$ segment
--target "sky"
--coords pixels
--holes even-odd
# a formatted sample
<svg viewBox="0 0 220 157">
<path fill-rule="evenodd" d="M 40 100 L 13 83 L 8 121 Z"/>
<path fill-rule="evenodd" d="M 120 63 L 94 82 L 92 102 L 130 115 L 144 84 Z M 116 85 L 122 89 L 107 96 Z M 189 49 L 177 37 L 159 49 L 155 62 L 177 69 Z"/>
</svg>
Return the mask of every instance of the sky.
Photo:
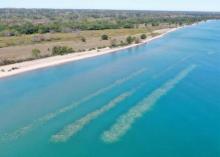
<svg viewBox="0 0 220 157">
<path fill-rule="evenodd" d="M 50 8 L 71 9 L 112 9 L 139 10 L 161 10 L 182 11 L 220 11 L 220 0 L 0 0 L 0 8 Z"/>
</svg>

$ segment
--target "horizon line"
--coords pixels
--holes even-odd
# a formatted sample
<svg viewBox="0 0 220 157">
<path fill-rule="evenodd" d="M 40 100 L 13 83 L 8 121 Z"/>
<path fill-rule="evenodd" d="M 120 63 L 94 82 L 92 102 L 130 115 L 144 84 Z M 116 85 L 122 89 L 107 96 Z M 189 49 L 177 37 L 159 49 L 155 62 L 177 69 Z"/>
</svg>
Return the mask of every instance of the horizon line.
<svg viewBox="0 0 220 157">
<path fill-rule="evenodd" d="M 39 10 L 101 10 L 118 11 L 144 11 L 161 12 L 193 12 L 210 13 L 220 13 L 220 11 L 214 11 L 206 10 L 208 11 L 204 10 L 205 11 L 197 10 L 161 10 L 151 9 L 147 10 L 146 8 L 146 10 L 142 9 L 113 9 L 107 8 L 109 9 L 102 8 L 104 9 L 98 8 L 39 8 L 41 7 L 37 8 L 19 7 L 3 7 L 1 8 L 0 6 L 0 9 L 19 9 L 34 10 L 32 9 Z"/>
</svg>

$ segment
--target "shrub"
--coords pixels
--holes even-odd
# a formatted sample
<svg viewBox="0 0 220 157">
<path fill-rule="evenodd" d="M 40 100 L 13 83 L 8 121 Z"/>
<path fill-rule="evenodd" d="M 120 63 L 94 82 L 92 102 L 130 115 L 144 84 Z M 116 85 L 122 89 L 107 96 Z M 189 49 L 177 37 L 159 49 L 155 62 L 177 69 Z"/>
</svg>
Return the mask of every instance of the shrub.
<svg viewBox="0 0 220 157">
<path fill-rule="evenodd" d="M 106 48 L 106 46 L 98 46 L 97 49 L 102 49 Z"/>
<path fill-rule="evenodd" d="M 123 27 L 124 28 L 134 28 L 134 25 L 131 23 L 125 23 Z"/>
<path fill-rule="evenodd" d="M 141 39 L 146 39 L 147 38 L 146 34 L 142 34 L 141 37 Z"/>
<path fill-rule="evenodd" d="M 159 23 L 155 22 L 152 23 L 153 28 L 155 26 L 159 26 Z"/>
<path fill-rule="evenodd" d="M 32 56 L 35 58 L 39 58 L 40 56 L 41 51 L 40 50 L 35 48 L 36 49 L 32 49 Z"/>
<path fill-rule="evenodd" d="M 120 42 L 120 46 L 126 46 L 127 44 L 127 43 L 121 40 Z"/>
<path fill-rule="evenodd" d="M 130 36 L 128 36 L 126 40 L 128 44 L 130 44 L 134 42 L 134 38 Z"/>
<path fill-rule="evenodd" d="M 2 59 L 4 60 L 0 60 L 0 65 L 4 65 L 13 64 L 17 62 L 12 60 L 6 59 Z"/>
<path fill-rule="evenodd" d="M 183 24 L 183 22 L 179 22 L 179 25 L 182 26 Z"/>
<path fill-rule="evenodd" d="M 80 49 L 76 52 L 85 52 L 87 50 L 83 49 Z"/>
<path fill-rule="evenodd" d="M 101 36 L 101 39 L 104 40 L 108 40 L 109 39 L 108 35 L 105 34 Z"/>
<path fill-rule="evenodd" d="M 86 38 L 84 37 L 82 37 L 81 40 L 82 42 L 86 42 Z"/>
<path fill-rule="evenodd" d="M 89 51 L 95 50 L 95 48 L 89 48 Z"/>
<path fill-rule="evenodd" d="M 52 53 L 54 55 L 62 55 L 70 53 L 75 52 L 73 49 L 66 46 L 55 46 L 54 48 L 53 46 Z"/>
</svg>

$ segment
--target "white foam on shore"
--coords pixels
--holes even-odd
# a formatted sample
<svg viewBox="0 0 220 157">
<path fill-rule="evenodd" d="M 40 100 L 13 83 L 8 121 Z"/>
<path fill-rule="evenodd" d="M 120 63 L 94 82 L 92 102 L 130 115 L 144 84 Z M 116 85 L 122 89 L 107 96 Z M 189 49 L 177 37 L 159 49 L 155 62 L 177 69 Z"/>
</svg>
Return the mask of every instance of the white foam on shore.
<svg viewBox="0 0 220 157">
<path fill-rule="evenodd" d="M 79 106 L 83 103 L 90 100 L 95 97 L 106 92 L 111 89 L 124 83 L 145 72 L 146 71 L 146 67 L 135 72 L 124 78 L 120 79 L 116 81 L 110 85 L 104 88 L 100 89 L 92 94 L 91 94 L 86 97 L 82 99 L 77 102 L 72 103 L 72 104 L 62 108 L 54 112 L 48 114 L 40 118 L 25 126 L 21 128 L 19 128 L 13 132 L 9 133 L 6 133 L 2 135 L 0 135 L 0 141 L 8 141 L 15 140 L 22 136 L 23 136 L 29 132 L 53 119 L 66 112 L 70 111 Z"/>
<path fill-rule="evenodd" d="M 144 113 L 150 110 L 152 106 L 156 104 L 156 103 L 161 97 L 165 95 L 173 88 L 182 80 L 192 71 L 196 68 L 196 65 L 192 65 L 182 71 L 172 79 L 168 81 L 160 87 L 159 88 L 155 90 L 142 101 L 140 103 L 133 107 L 126 113 L 122 115 L 117 119 L 115 124 L 113 124 L 111 128 L 103 133 L 101 137 L 102 140 L 106 143 L 112 143 L 116 142 L 123 136 L 127 133 L 127 132 L 132 126 L 138 118 L 142 117 Z"/>
<path fill-rule="evenodd" d="M 89 113 L 80 119 L 68 125 L 63 129 L 56 134 L 51 137 L 51 141 L 54 142 L 65 142 L 68 140 L 77 133 L 81 130 L 93 120 L 98 118 L 98 117 L 102 115 L 116 106 L 121 102 L 127 98 L 128 97 L 132 95 L 135 91 L 136 90 L 133 90 L 129 92 L 126 92 L 120 95 L 111 101 L 106 105 L 102 107 L 101 108 Z"/>
</svg>

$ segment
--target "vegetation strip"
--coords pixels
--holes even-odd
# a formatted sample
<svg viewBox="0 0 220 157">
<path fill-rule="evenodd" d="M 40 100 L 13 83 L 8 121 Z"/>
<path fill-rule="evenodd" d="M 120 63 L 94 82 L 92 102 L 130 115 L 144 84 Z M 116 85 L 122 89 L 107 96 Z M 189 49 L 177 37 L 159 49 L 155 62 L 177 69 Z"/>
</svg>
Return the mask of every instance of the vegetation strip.
<svg viewBox="0 0 220 157">
<path fill-rule="evenodd" d="M 51 137 L 51 141 L 54 142 L 65 142 L 68 140 L 77 133 L 81 130 L 93 120 L 97 118 L 106 112 L 113 108 L 128 97 L 132 95 L 134 93 L 134 89 L 133 91 L 127 92 L 124 93 L 120 95 L 111 101 L 106 105 L 92 112 L 87 114 L 87 115 L 80 119 L 76 121 L 71 124 L 70 124 L 56 134 Z"/>
<path fill-rule="evenodd" d="M 132 126 L 137 120 L 137 119 L 142 117 L 144 113 L 150 110 L 152 106 L 156 104 L 156 103 L 161 97 L 165 95 L 173 88 L 182 80 L 192 71 L 196 68 L 196 65 L 192 65 L 182 71 L 172 79 L 168 81 L 159 88 L 155 90 L 142 101 L 138 104 L 130 109 L 127 113 L 124 114 L 119 117 L 114 125 L 108 130 L 103 133 L 101 137 L 102 140 L 107 143 L 113 143 L 119 141 L 121 137 L 125 135 Z"/>
<path fill-rule="evenodd" d="M 111 89 L 124 83 L 130 80 L 146 71 L 146 69 L 144 68 L 139 70 L 124 78 L 120 79 L 116 81 L 112 84 L 104 88 L 99 89 L 99 90 L 92 94 L 91 94 L 77 102 L 75 102 L 72 104 L 60 109 L 57 111 L 50 113 L 23 127 L 18 129 L 13 132 L 9 133 L 6 133 L 1 136 L 0 137 L 0 141 L 8 141 L 15 140 L 22 136 L 23 136 L 34 129 L 41 126 L 42 125 L 55 118 L 62 114 L 71 110 L 77 107 L 81 104 L 92 99 L 93 98 L 101 94 L 106 92 Z"/>
</svg>

